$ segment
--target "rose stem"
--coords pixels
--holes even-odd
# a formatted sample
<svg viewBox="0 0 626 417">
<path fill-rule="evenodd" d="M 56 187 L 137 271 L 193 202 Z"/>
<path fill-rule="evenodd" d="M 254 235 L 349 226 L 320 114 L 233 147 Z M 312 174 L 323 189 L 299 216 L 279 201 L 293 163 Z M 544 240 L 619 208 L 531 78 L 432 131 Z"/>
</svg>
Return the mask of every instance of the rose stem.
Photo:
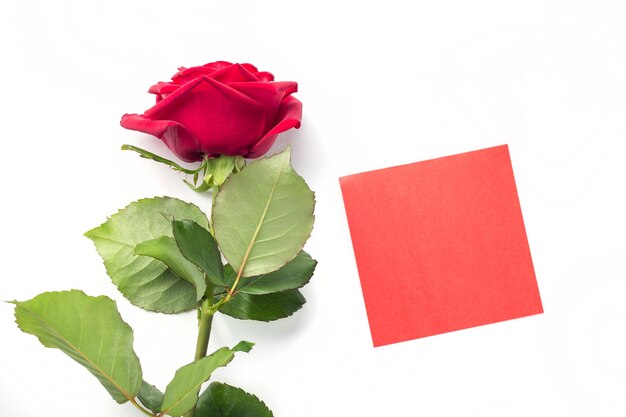
<svg viewBox="0 0 626 417">
<path fill-rule="evenodd" d="M 212 327 L 212 322 L 214 314 L 216 310 L 212 309 L 214 300 L 214 286 L 205 276 L 205 279 L 207 286 L 199 311 L 199 315 L 198 334 L 194 359 L 196 361 L 206 356 Z M 213 207 L 217 193 L 220 187 L 218 185 L 214 185 L 212 192 L 212 202 L 211 207 Z M 184 416 L 185 417 L 195 417 L 195 406 Z M 212 234 L 214 234 L 212 224 L 212 222 L 209 222 L 209 227 Z"/>
<path fill-rule="evenodd" d="M 198 360 L 206 356 L 211 330 L 214 312 L 211 308 L 213 305 L 213 297 L 214 285 L 207 281 L 207 288 L 205 297 L 202 299 L 202 303 L 200 308 L 199 329 L 194 360 Z"/>
<path fill-rule="evenodd" d="M 198 334 L 194 359 L 196 361 L 206 356 L 212 327 L 212 322 L 215 311 L 212 310 L 214 294 L 214 286 L 211 282 L 207 280 L 207 286 L 204 298 L 203 297 L 199 311 L 199 315 Z M 184 416 L 187 417 L 195 417 L 195 406 Z"/>
</svg>

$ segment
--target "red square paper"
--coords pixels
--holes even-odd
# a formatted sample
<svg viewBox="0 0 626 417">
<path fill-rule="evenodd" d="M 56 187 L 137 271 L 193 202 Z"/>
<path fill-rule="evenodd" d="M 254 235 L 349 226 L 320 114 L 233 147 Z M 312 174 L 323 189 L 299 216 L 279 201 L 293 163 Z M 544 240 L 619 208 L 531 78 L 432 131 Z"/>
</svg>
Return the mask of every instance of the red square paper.
<svg viewBox="0 0 626 417">
<path fill-rule="evenodd" d="M 507 145 L 343 177 L 340 181 L 374 347 L 536 314 L 543 313 Z"/>
</svg>

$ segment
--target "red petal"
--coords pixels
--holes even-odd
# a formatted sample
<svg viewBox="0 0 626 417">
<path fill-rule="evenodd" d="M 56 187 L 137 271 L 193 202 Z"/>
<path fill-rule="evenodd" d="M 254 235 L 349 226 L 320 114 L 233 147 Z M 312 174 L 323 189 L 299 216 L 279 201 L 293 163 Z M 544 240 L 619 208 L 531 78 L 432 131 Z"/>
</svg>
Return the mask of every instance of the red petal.
<svg viewBox="0 0 626 417">
<path fill-rule="evenodd" d="M 182 67 L 183 69 L 178 72 L 171 78 L 174 83 L 182 85 L 194 79 L 203 75 L 209 75 L 219 70 L 232 66 L 232 64 L 228 62 L 224 61 L 218 61 L 216 62 L 209 63 L 202 66 L 198 66 L 187 68 Z"/>
<path fill-rule="evenodd" d="M 232 63 L 225 61 L 217 61 L 209 63 L 203 65 L 202 67 L 215 71 L 232 65 Z"/>
<path fill-rule="evenodd" d="M 292 94 L 293 93 L 297 92 L 298 88 L 298 84 L 295 82 L 287 81 L 283 81 L 285 82 L 277 82 L 269 83 L 272 85 L 280 92 L 284 95 L 282 96 L 285 97 Z"/>
<path fill-rule="evenodd" d="M 272 83 L 254 82 L 238 82 L 234 83 L 230 83 L 229 87 L 233 88 L 258 102 L 263 106 L 265 114 L 265 119 L 263 133 L 267 131 L 274 126 L 274 124 L 279 106 L 284 96 L 283 92 L 278 90 Z"/>
<path fill-rule="evenodd" d="M 258 70 L 254 65 L 247 63 L 242 63 L 241 66 L 251 73 L 254 74 L 258 72 Z"/>
<path fill-rule="evenodd" d="M 266 82 L 270 82 L 274 80 L 274 75 L 269 72 L 257 72 L 253 74 L 260 80 L 258 81 Z"/>
<path fill-rule="evenodd" d="M 302 115 L 302 104 L 299 100 L 292 96 L 287 96 L 282 102 L 278 111 L 277 124 L 245 155 L 246 158 L 257 158 L 264 155 L 271 147 L 274 143 L 278 134 L 283 132 L 292 128 L 299 128 Z"/>
<path fill-rule="evenodd" d="M 159 102 L 181 86 L 173 83 L 160 82 L 155 85 L 151 86 L 148 92 L 156 95 L 156 102 Z"/>
<path fill-rule="evenodd" d="M 221 61 L 217 63 L 207 64 L 207 66 L 189 68 L 179 72 L 172 77 L 173 82 L 177 84 L 184 84 L 200 76 L 208 76 L 224 83 L 243 81 L 258 81 L 258 78 L 254 75 L 258 70 L 249 64 L 232 64 Z"/>
<path fill-rule="evenodd" d="M 239 64 L 234 64 L 230 66 L 214 72 L 208 76 L 212 78 L 223 83 L 228 84 L 232 82 L 254 82 L 259 81 L 254 74 L 249 71 L 243 66 Z"/>
<path fill-rule="evenodd" d="M 178 123 L 170 120 L 154 120 L 146 118 L 144 115 L 132 114 L 125 114 L 120 121 L 121 126 L 127 129 L 143 132 L 157 137 L 163 141 L 173 153 L 186 162 L 200 161 L 203 157 L 202 153 L 198 152 L 199 146 L 197 138 L 190 132 Z"/>
<path fill-rule="evenodd" d="M 249 82 L 247 83 L 231 83 L 229 86 L 256 100 L 263 105 L 266 110 L 266 115 L 264 132 L 270 131 L 276 124 L 276 120 L 279 108 L 285 97 L 297 91 L 297 83 L 293 82 L 273 82 L 269 83 L 257 82 Z"/>
<path fill-rule="evenodd" d="M 264 105 L 256 100 L 240 92 L 209 77 L 203 76 L 186 84 L 145 112 L 145 117 L 154 120 L 168 120 L 177 122 L 194 135 L 200 143 L 200 148 L 196 150 L 208 154 L 217 154 L 238 155 L 245 154 L 265 131 L 266 110 Z"/>
<path fill-rule="evenodd" d="M 164 82 L 160 82 L 150 87 L 148 91 L 150 93 L 159 95 L 164 94 L 170 94 L 174 91 L 180 87 L 180 85 L 172 83 Z"/>
</svg>

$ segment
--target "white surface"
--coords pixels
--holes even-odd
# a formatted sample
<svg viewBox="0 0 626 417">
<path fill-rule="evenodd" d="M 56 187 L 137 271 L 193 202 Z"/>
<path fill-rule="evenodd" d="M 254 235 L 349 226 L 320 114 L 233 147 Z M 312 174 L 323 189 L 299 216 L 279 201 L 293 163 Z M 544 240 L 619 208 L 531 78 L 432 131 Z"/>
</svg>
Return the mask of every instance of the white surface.
<svg viewBox="0 0 626 417">
<path fill-rule="evenodd" d="M 182 176 L 118 148 L 126 142 L 167 154 L 165 147 L 148 136 L 123 130 L 117 124 L 124 112 L 141 112 L 153 103 L 146 90 L 153 82 L 169 79 L 178 65 L 190 66 L 220 59 L 252 63 L 284 80 L 298 80 L 304 108 L 303 129 L 286 134 L 276 147 L 293 144 L 295 166 L 317 192 L 317 224 L 307 248 L 320 262 L 313 282 L 304 291 L 310 303 L 291 319 L 269 324 L 216 319 L 211 347 L 248 339 L 258 343 L 251 354 L 241 356 L 214 376 L 260 395 L 280 417 L 359 416 L 515 417 L 590 416 L 626 416 L 626 218 L 626 3 L 618 1 L 360 1 L 196 2 L 67 0 L 63 2 L 3 0 L 0 4 L 2 159 L 1 165 L 3 241 L 0 299 L 28 299 L 42 291 L 75 288 L 116 298 L 124 318 L 136 329 L 136 347 L 147 379 L 163 389 L 177 368 L 191 359 L 195 337 L 194 314 L 171 316 L 150 314 L 131 306 L 113 287 L 91 242 L 81 234 L 133 200 L 154 195 L 176 196 L 208 207 L 208 196 L 198 196 L 181 184 Z M 508 142 L 546 314 L 374 349 L 371 342 L 337 179 L 341 175 L 482 148 Z M 42 348 L 35 338 L 15 329 L 11 305 L 0 304 L 0 417 L 139 416 L 134 408 L 115 404 L 96 379 L 58 351 Z"/>
</svg>

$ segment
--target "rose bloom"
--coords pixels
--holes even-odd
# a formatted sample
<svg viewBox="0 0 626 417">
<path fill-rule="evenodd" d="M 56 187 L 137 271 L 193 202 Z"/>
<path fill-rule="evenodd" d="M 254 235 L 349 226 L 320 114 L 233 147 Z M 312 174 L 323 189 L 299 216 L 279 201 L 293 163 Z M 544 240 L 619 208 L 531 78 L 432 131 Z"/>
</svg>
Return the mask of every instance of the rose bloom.
<svg viewBox="0 0 626 417">
<path fill-rule="evenodd" d="M 156 104 L 142 114 L 125 114 L 121 120 L 122 127 L 147 133 L 159 138 L 181 159 L 188 162 L 199 161 L 206 157 L 225 155 L 241 155 L 247 158 L 257 158 L 266 153 L 275 141 L 278 134 L 292 128 L 301 126 L 302 103 L 290 94 L 297 92 L 297 82 L 274 82 L 274 76 L 268 72 L 260 72 L 252 64 L 233 64 L 219 60 L 202 66 L 179 69 L 170 82 L 160 82 L 150 87 L 149 92 L 156 95 Z"/>
</svg>

